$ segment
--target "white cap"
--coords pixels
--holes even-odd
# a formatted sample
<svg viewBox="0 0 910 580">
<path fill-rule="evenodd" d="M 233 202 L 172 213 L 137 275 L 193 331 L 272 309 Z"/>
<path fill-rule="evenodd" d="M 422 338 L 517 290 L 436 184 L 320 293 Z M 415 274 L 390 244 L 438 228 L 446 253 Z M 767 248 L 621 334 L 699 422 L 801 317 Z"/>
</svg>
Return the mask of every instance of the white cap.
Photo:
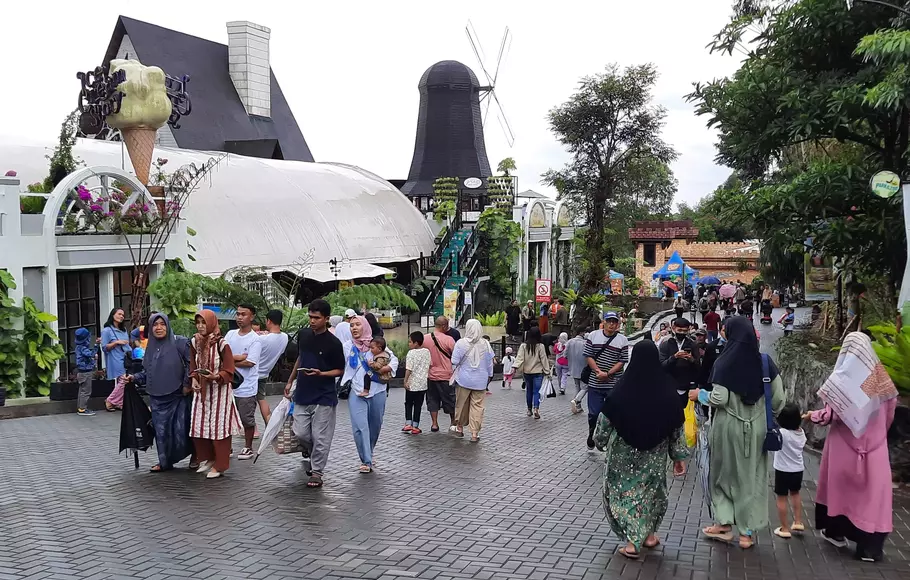
<svg viewBox="0 0 910 580">
<path fill-rule="evenodd" d="M 347 309 L 344 314 L 344 318 L 351 318 L 356 316 L 356 312 L 352 309 Z"/>
</svg>

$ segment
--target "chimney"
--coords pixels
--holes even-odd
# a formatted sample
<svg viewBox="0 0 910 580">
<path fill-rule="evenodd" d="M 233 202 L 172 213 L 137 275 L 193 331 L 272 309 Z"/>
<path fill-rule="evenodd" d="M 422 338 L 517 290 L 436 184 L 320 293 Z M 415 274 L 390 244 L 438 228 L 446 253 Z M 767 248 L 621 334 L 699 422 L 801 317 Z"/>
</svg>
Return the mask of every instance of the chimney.
<svg viewBox="0 0 910 580">
<path fill-rule="evenodd" d="M 270 29 L 247 21 L 233 21 L 227 23 L 229 73 L 238 94 L 248 114 L 266 117 L 270 117 L 270 78 L 269 47 Z"/>
</svg>

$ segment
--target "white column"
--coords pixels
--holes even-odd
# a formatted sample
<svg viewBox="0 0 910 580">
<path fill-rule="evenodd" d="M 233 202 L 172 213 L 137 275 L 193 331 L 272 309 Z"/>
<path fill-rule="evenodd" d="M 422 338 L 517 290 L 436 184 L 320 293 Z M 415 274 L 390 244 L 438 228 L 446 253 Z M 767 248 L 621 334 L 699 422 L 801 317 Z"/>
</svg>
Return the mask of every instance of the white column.
<svg viewBox="0 0 910 580">
<path fill-rule="evenodd" d="M 99 286 L 98 290 L 99 310 L 101 318 L 99 322 L 99 326 L 104 323 L 109 313 L 114 307 L 114 280 L 112 268 L 99 268 Z"/>
</svg>

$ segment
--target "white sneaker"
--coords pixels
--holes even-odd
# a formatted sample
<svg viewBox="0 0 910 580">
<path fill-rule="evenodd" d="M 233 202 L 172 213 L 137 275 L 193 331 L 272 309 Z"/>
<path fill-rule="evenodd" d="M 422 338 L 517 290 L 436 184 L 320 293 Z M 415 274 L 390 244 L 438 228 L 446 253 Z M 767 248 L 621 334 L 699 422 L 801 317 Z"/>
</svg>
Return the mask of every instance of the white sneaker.
<svg viewBox="0 0 910 580">
<path fill-rule="evenodd" d="M 449 429 L 450 432 L 455 432 L 457 431 L 457 427 L 455 425 L 451 425 Z"/>
<path fill-rule="evenodd" d="M 578 411 L 578 406 L 577 402 L 573 399 L 570 403 L 571 403 L 571 410 L 573 414 L 576 414 L 580 411 Z"/>
<path fill-rule="evenodd" d="M 212 469 L 213 463 L 212 461 L 204 461 L 199 464 L 199 466 L 196 471 L 196 473 L 205 473 Z"/>
</svg>

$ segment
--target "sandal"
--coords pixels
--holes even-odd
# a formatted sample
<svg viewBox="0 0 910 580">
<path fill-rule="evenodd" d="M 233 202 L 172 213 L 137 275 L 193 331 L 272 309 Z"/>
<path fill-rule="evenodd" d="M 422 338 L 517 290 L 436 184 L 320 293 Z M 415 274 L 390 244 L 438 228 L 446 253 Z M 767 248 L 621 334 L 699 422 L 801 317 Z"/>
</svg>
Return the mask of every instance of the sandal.
<svg viewBox="0 0 910 580">
<path fill-rule="evenodd" d="M 713 525 L 702 529 L 702 532 L 706 537 L 726 542 L 732 542 L 733 538 L 732 528 L 726 529 L 722 526 Z"/>
<path fill-rule="evenodd" d="M 161 464 L 157 464 L 149 468 L 149 472 L 154 473 L 158 473 L 166 471 L 167 471 L 171 468 L 162 468 Z"/>
<path fill-rule="evenodd" d="M 359 472 L 362 474 L 367 474 L 372 472 L 373 470 L 371 466 L 370 465 L 362 464 L 359 468 Z"/>
<path fill-rule="evenodd" d="M 431 426 L 431 432 L 438 432 L 440 429 L 438 425 L 434 426 Z"/>
<path fill-rule="evenodd" d="M 479 439 L 479 435 L 472 435 L 471 439 L 469 440 L 472 442 L 479 442 L 480 438 Z"/>
<path fill-rule="evenodd" d="M 462 429 L 460 432 L 457 428 L 453 431 L 453 435 L 457 437 L 462 438 L 464 437 L 464 433 Z"/>
<path fill-rule="evenodd" d="M 540 414 L 539 409 L 535 408 L 533 411 L 533 415 L 535 419 L 539 419 L 541 418 Z"/>
<path fill-rule="evenodd" d="M 421 434 L 422 432 L 422 430 L 418 428 L 415 427 L 410 430 L 410 434 L 414 435 Z"/>
<path fill-rule="evenodd" d="M 640 557 L 640 553 L 633 551 L 629 551 L 627 547 L 623 546 L 618 550 L 620 554 L 631 560 L 638 560 Z"/>
<path fill-rule="evenodd" d="M 307 488 L 320 488 L 323 486 L 323 482 L 322 475 L 317 473 L 313 473 L 308 480 L 306 484 Z"/>
<path fill-rule="evenodd" d="M 781 527 L 778 527 L 773 530 L 773 534 L 781 538 L 786 539 L 790 539 L 792 536 L 791 532 L 787 531 L 783 531 Z"/>
<path fill-rule="evenodd" d="M 750 536 L 746 535 L 741 535 L 739 539 L 739 547 L 745 550 L 750 549 L 754 546 L 754 542 Z"/>
<path fill-rule="evenodd" d="M 647 548 L 651 549 L 656 547 L 660 545 L 661 543 L 659 539 L 655 537 L 653 543 L 649 543 L 646 538 L 646 540 L 643 545 Z"/>
<path fill-rule="evenodd" d="M 110 402 L 105 401 L 105 403 L 106 411 L 110 412 L 114 412 L 117 410 L 116 407 L 109 403 Z"/>
</svg>

